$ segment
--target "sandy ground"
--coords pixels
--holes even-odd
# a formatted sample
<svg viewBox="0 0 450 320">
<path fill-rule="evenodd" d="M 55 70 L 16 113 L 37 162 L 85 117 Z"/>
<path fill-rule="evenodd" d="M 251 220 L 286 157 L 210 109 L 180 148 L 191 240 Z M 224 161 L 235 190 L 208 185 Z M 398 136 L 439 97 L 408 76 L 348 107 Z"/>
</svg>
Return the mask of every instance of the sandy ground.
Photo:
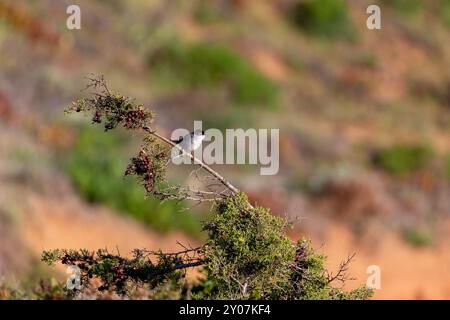
<svg viewBox="0 0 450 320">
<path fill-rule="evenodd" d="M 351 264 L 349 274 L 357 279 L 349 282 L 347 287 L 351 288 L 366 283 L 369 276 L 366 269 L 371 265 L 379 266 L 381 273 L 381 288 L 375 290 L 375 299 L 450 299 L 450 277 L 447 271 L 450 260 L 450 253 L 448 249 L 449 237 L 440 240 L 438 244 L 432 247 L 416 248 L 409 245 L 395 233 L 385 231 L 376 241 L 360 243 L 345 226 L 337 224 L 330 226 L 324 239 L 319 239 L 313 235 L 311 235 L 315 247 L 328 256 L 328 263 L 330 270 L 336 270 L 344 258 L 356 251 L 356 255 Z M 450 228 L 450 223 L 446 223 L 446 230 Z"/>
<path fill-rule="evenodd" d="M 93 250 L 101 248 L 106 248 L 114 252 L 118 250 L 122 254 L 127 255 L 135 248 L 161 249 L 168 252 L 176 251 L 182 249 L 176 241 L 187 244 L 194 242 L 181 233 L 172 233 L 163 235 L 150 230 L 130 218 L 112 212 L 108 209 L 100 206 L 89 206 L 74 198 L 63 199 L 63 206 L 58 199 L 50 200 L 41 198 L 35 195 L 30 195 L 26 201 L 27 221 L 21 229 L 22 237 L 36 255 L 43 250 L 58 248 L 85 248 Z"/>
</svg>

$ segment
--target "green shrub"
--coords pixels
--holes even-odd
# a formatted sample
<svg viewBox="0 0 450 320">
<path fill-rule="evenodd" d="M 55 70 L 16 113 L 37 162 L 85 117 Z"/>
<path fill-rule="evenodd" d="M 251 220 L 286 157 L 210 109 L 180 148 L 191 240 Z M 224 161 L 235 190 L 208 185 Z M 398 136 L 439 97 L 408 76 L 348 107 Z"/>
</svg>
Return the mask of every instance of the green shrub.
<svg viewBox="0 0 450 320">
<path fill-rule="evenodd" d="M 444 173 L 447 178 L 450 179 L 450 155 L 449 155 L 446 160 L 444 166 Z"/>
<path fill-rule="evenodd" d="M 428 163 L 431 157 L 432 153 L 431 149 L 426 146 L 414 146 L 396 145 L 380 151 L 376 155 L 375 160 L 375 164 L 381 168 L 394 175 L 403 176 L 415 171 L 416 170 L 424 168 Z"/>
<path fill-rule="evenodd" d="M 130 177 L 122 178 L 129 160 L 125 155 L 126 141 L 121 133 L 113 132 L 108 134 L 97 128 L 84 127 L 79 133 L 78 140 L 64 160 L 64 167 L 77 190 L 87 199 L 92 202 L 102 203 L 130 215 L 160 231 L 166 231 L 177 229 L 185 231 L 192 235 L 199 235 L 200 225 L 194 215 L 179 212 L 182 206 L 173 202 L 161 204 L 160 201 L 146 197 L 145 191 Z"/>
<path fill-rule="evenodd" d="M 178 82 L 183 86 L 194 88 L 200 88 L 206 90 L 216 89 L 227 90 L 233 101 L 238 104 L 247 105 L 251 105 L 255 104 L 267 106 L 273 106 L 277 99 L 278 91 L 274 83 L 267 79 L 237 53 L 227 47 L 215 44 L 207 43 L 200 43 L 189 45 L 185 45 L 178 43 L 172 43 L 156 51 L 150 56 L 149 61 L 152 71 L 157 77 L 168 78 L 171 85 Z"/>
<path fill-rule="evenodd" d="M 406 241 L 410 244 L 415 247 L 423 247 L 431 245 L 433 242 L 433 235 L 432 231 L 428 228 L 408 228 L 403 231 L 403 236 Z"/>
<path fill-rule="evenodd" d="M 398 13 L 402 15 L 407 16 L 414 18 L 418 16 L 418 14 L 422 12 L 426 12 L 439 18 L 446 27 L 450 28 L 450 0 L 436 0 L 432 1 L 418 0 L 383 0 L 382 4 L 390 7 Z"/>
<path fill-rule="evenodd" d="M 320 35 L 332 38 L 336 37 L 351 38 L 353 34 L 353 30 L 348 15 L 346 3 L 342 0 L 299 0 L 294 5 L 289 12 L 290 17 L 294 24 L 301 28 L 301 29 L 313 34 Z"/>
<path fill-rule="evenodd" d="M 442 21 L 446 27 L 450 28 L 450 0 L 441 0 L 439 3 L 439 13 L 438 13 Z"/>
<path fill-rule="evenodd" d="M 317 253 L 312 249 L 309 241 L 301 240 L 296 243 L 292 242 L 283 231 L 285 224 L 284 220 L 271 214 L 268 209 L 261 207 L 249 207 L 247 196 L 241 193 L 234 197 L 230 197 L 216 205 L 216 213 L 212 219 L 203 225 L 209 239 L 205 245 L 204 252 L 206 277 L 203 283 L 193 290 L 195 298 L 222 299 L 344 299 L 352 297 L 356 299 L 364 299 L 371 296 L 372 291 L 365 288 L 361 288 L 355 291 L 347 292 L 332 287 L 325 268 L 325 256 Z"/>
<path fill-rule="evenodd" d="M 421 10 L 424 8 L 425 2 L 424 0 L 383 0 L 381 4 L 389 6 L 392 8 L 397 12 L 401 14 L 408 15 L 412 15 L 416 14 Z"/>
</svg>

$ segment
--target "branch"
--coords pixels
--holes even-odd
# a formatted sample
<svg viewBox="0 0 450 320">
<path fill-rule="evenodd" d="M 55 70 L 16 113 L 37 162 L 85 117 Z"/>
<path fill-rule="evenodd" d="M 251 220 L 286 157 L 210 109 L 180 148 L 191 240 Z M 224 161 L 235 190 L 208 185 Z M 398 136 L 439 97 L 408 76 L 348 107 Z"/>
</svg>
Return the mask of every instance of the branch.
<svg viewBox="0 0 450 320">
<path fill-rule="evenodd" d="M 185 151 L 176 144 L 168 139 L 160 135 L 150 128 L 148 127 L 143 127 L 142 129 L 152 135 L 153 135 L 163 141 L 170 145 L 179 149 L 183 152 L 183 154 L 187 155 L 193 160 L 195 164 L 197 164 L 202 168 L 208 172 L 213 176 L 232 192 L 234 194 L 236 194 L 240 191 L 235 187 L 228 181 L 222 176 L 210 167 L 194 156 L 190 153 L 185 152 Z"/>
<path fill-rule="evenodd" d="M 328 283 L 330 283 L 336 280 L 341 282 L 342 283 L 343 283 L 348 280 L 354 280 L 354 278 L 348 277 L 347 272 L 349 268 L 349 266 L 354 257 L 355 257 L 356 253 L 351 254 L 353 255 L 348 256 L 348 258 L 342 262 L 340 264 L 338 272 L 334 276 L 331 272 L 328 276 Z"/>
<path fill-rule="evenodd" d="M 162 200 L 169 199 L 185 199 L 200 202 L 221 200 L 226 190 L 229 193 L 233 196 L 237 195 L 240 191 L 216 171 L 192 154 L 183 150 L 180 146 L 157 133 L 150 125 L 153 121 L 154 117 L 154 113 L 143 105 L 134 103 L 133 99 L 117 94 L 112 94 L 109 90 L 103 77 L 92 78 L 88 78 L 91 82 L 86 88 L 93 88 L 101 92 L 94 92 L 93 97 L 81 99 L 73 103 L 67 110 L 69 112 L 91 111 L 93 114 L 92 123 L 100 123 L 104 122 L 105 131 L 113 129 L 120 125 L 127 129 L 142 130 L 146 133 L 181 151 L 182 155 L 186 155 L 192 159 L 194 164 L 198 165 L 220 184 L 224 186 L 225 190 L 219 192 L 213 192 L 209 193 L 187 189 L 178 189 L 175 195 L 165 192 L 168 190 L 159 190 L 155 186 L 158 181 L 164 180 L 167 163 L 167 156 L 162 153 L 157 154 L 154 159 L 150 159 L 143 148 L 137 157 L 133 158 L 131 163 L 128 167 L 125 175 L 137 175 L 142 181 L 147 193 L 157 196 Z M 250 208 L 254 207 L 249 204 Z"/>
<path fill-rule="evenodd" d="M 204 260 L 198 260 L 193 262 L 187 263 L 181 263 L 174 266 L 171 269 L 167 270 L 163 270 L 150 274 L 153 276 L 163 275 L 177 270 L 190 268 L 203 265 L 208 261 L 203 259 Z"/>
</svg>

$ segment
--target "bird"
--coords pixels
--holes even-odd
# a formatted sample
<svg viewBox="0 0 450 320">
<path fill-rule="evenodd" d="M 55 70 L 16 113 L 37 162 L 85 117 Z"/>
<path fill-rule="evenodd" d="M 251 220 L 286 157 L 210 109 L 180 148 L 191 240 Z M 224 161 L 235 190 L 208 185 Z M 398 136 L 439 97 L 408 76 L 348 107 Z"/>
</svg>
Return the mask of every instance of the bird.
<svg viewBox="0 0 450 320">
<path fill-rule="evenodd" d="M 204 131 L 200 130 L 196 130 L 176 140 L 170 140 L 174 143 L 180 148 L 186 152 L 190 153 L 191 152 L 197 149 L 201 146 L 202 142 L 205 138 L 205 134 Z M 171 159 L 173 160 L 183 155 L 184 154 L 180 154 Z"/>
</svg>

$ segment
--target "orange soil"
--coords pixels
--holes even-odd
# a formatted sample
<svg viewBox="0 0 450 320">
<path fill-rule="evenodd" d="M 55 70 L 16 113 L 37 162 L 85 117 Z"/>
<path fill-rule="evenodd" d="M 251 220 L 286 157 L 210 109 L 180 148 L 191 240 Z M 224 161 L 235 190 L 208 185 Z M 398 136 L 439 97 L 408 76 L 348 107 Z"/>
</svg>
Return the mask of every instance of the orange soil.
<svg viewBox="0 0 450 320">
<path fill-rule="evenodd" d="M 449 238 L 441 239 L 436 246 L 423 248 L 415 248 L 408 244 L 396 234 L 392 232 L 384 232 L 370 242 L 366 241 L 357 241 L 347 227 L 340 224 L 334 224 L 329 227 L 325 238 L 319 239 L 313 235 L 305 235 L 311 237 L 316 248 L 323 244 L 319 250 L 328 256 L 328 265 L 331 271 L 337 270 L 340 262 L 355 251 L 356 255 L 350 266 L 349 274 L 357 279 L 348 283 L 347 288 L 353 288 L 365 283 L 370 275 L 366 273 L 368 265 L 379 265 L 381 272 L 381 289 L 375 291 L 374 299 L 450 299 L 450 276 L 447 271 L 450 260 L 450 253 L 448 249 Z M 446 229 L 450 229 L 450 223 L 447 223 Z"/>
<path fill-rule="evenodd" d="M 134 248 L 142 248 L 156 250 L 161 249 L 166 252 L 173 252 L 182 250 L 181 246 L 177 244 L 177 240 L 184 245 L 195 245 L 195 241 L 193 241 L 181 233 L 160 234 L 145 227 L 127 216 L 117 214 L 101 206 L 88 206 L 75 197 L 49 198 L 31 194 L 26 198 L 24 206 L 24 220 L 20 229 L 22 239 L 34 255 L 39 256 L 45 250 L 58 248 L 75 249 L 85 248 L 91 250 L 106 248 L 112 252 L 118 252 L 122 255 L 129 255 Z"/>
</svg>

